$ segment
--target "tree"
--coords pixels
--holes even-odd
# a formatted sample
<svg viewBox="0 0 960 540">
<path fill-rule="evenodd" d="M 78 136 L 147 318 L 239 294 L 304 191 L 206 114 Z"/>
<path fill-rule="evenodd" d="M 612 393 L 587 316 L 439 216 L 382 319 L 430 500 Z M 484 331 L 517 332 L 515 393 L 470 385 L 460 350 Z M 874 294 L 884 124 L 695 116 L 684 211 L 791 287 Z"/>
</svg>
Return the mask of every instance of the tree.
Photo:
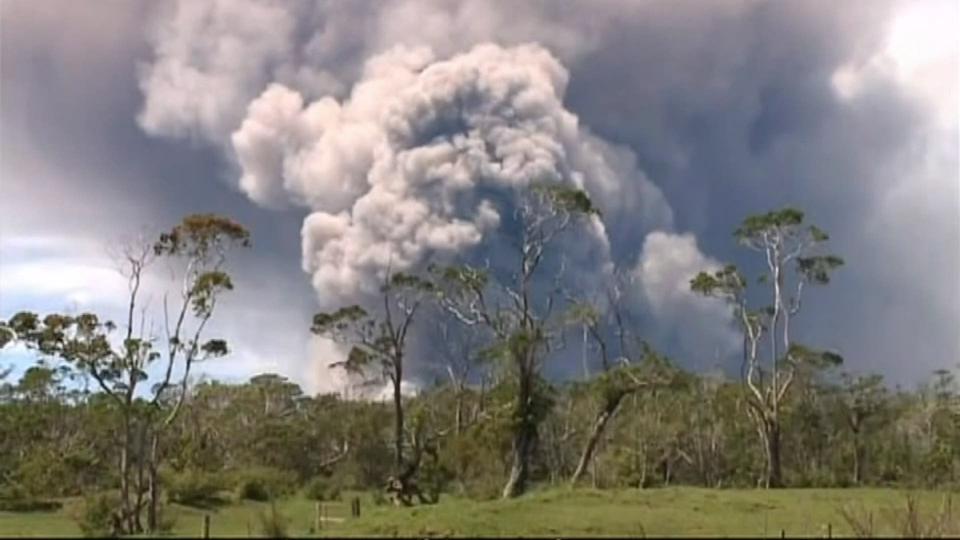
<svg viewBox="0 0 960 540">
<path fill-rule="evenodd" d="M 390 274 L 389 269 L 381 289 L 382 309 L 378 316 L 372 315 L 358 305 L 347 306 L 331 313 L 319 313 L 314 316 L 311 332 L 351 346 L 346 359 L 330 366 L 340 367 L 374 381 L 389 381 L 392 391 L 394 414 L 394 478 L 389 483 L 396 496 L 396 502 L 400 504 L 410 504 L 410 496 L 417 491 L 412 481 L 419 467 L 420 452 L 414 451 L 410 459 L 406 459 L 404 453 L 404 414 L 402 388 L 406 347 L 409 331 L 426 296 L 433 291 L 432 283 L 412 275 L 401 273 Z"/>
<path fill-rule="evenodd" d="M 542 362 L 549 352 L 558 322 L 553 319 L 554 307 L 560 292 L 556 287 L 542 299 L 535 297 L 534 283 L 551 248 L 560 235 L 578 223 L 598 217 L 599 213 L 583 190 L 558 185 L 536 184 L 521 195 L 517 210 L 519 233 L 517 264 L 511 277 L 501 281 L 493 280 L 486 270 L 466 264 L 431 268 L 438 281 L 438 296 L 441 306 L 467 326 L 484 325 L 493 335 L 497 341 L 489 351 L 491 355 L 505 360 L 515 386 L 515 394 L 512 427 L 511 470 L 502 492 L 502 498 L 514 497 L 524 493 L 529 474 L 531 454 L 536 441 L 538 426 L 549 409 L 549 404 L 543 391 L 546 387 L 540 375 Z"/>
<path fill-rule="evenodd" d="M 202 340 L 204 329 L 212 316 L 219 296 L 234 287 L 224 268 L 227 250 L 236 245 L 249 246 L 249 232 L 230 219 L 210 214 L 197 214 L 186 217 L 169 232 L 161 234 L 156 242 L 141 242 L 121 247 L 121 273 L 129 280 L 126 317 L 119 341 L 111 339 L 118 326 L 92 313 L 84 313 L 76 316 L 53 314 L 41 318 L 26 311 L 14 315 L 6 326 L 16 340 L 46 356 L 61 358 L 95 381 L 102 392 L 109 397 L 120 413 L 120 430 L 118 474 L 120 482 L 120 507 L 113 518 L 115 533 L 134 534 L 145 531 L 141 513 L 147 511 L 146 531 L 156 531 L 159 500 L 158 468 L 160 461 L 159 449 L 161 433 L 172 424 L 182 407 L 192 366 L 197 362 L 226 355 L 228 346 L 223 339 Z M 141 304 L 141 291 L 146 270 L 159 257 L 182 264 L 179 280 L 179 304 L 171 320 L 167 294 L 163 302 L 164 340 L 156 347 L 158 339 L 148 328 L 147 311 Z M 162 359 L 164 364 L 162 380 L 149 390 L 149 398 L 141 399 L 137 392 L 139 385 L 148 379 L 147 368 Z M 183 367 L 178 381 L 172 379 L 176 365 Z"/>
<path fill-rule="evenodd" d="M 568 322 L 583 327 L 586 353 L 586 337 L 593 341 L 600 356 L 602 372 L 589 382 L 590 389 L 599 399 L 600 404 L 570 481 L 571 486 L 576 486 L 594 457 L 595 450 L 609 423 L 618 412 L 624 399 L 635 393 L 668 383 L 671 378 L 671 369 L 668 360 L 658 355 L 647 342 L 640 342 L 638 347 L 631 346 L 633 341 L 624 322 L 624 316 L 621 310 L 619 289 L 613 288 L 608 295 L 609 308 L 605 314 L 591 304 L 584 302 L 575 302 L 567 312 Z M 613 343 L 608 343 L 611 333 L 616 337 Z M 609 358 L 613 352 L 620 352 L 616 358 Z"/>
<path fill-rule="evenodd" d="M 780 408 L 803 362 L 821 359 L 839 359 L 837 355 L 797 347 L 791 340 L 791 322 L 801 309 L 801 298 L 805 285 L 828 284 L 831 272 L 843 264 L 843 260 L 833 255 L 817 255 L 816 249 L 829 239 L 828 235 L 816 226 L 803 226 L 804 213 L 791 207 L 747 217 L 734 234 L 739 244 L 762 254 L 766 264 L 766 271 L 758 280 L 761 285 L 768 285 L 773 304 L 756 311 L 749 309 L 747 303 L 747 281 L 735 266 L 730 265 L 713 272 L 701 272 L 690 281 L 692 290 L 703 295 L 721 298 L 731 304 L 736 318 L 744 334 L 744 381 L 747 392 L 747 402 L 765 451 L 766 466 L 763 480 L 767 487 L 782 487 Z M 769 362 L 763 363 L 760 358 L 760 345 L 765 335 L 769 340 Z"/>
<path fill-rule="evenodd" d="M 853 437 L 853 462 L 852 481 L 854 485 L 860 485 L 863 480 L 863 470 L 866 459 L 866 443 L 863 438 L 868 427 L 868 422 L 882 412 L 887 404 L 887 395 L 882 375 L 871 375 L 855 377 L 844 373 L 841 397 L 841 402 L 845 415 L 846 423 Z"/>
<path fill-rule="evenodd" d="M 160 438 L 176 419 L 187 395 L 187 387 L 193 363 L 226 355 L 228 350 L 226 341 L 219 339 L 201 340 L 204 330 L 213 315 L 219 297 L 222 293 L 233 289 L 232 279 L 225 270 L 226 254 L 232 247 L 250 247 L 250 233 L 246 228 L 228 218 L 212 214 L 194 214 L 186 217 L 168 232 L 161 234 L 158 241 L 153 244 L 153 254 L 181 262 L 180 289 L 180 307 L 173 323 L 169 317 L 168 296 L 164 295 L 164 321 L 166 352 L 166 365 L 162 381 L 152 389 L 153 397 L 150 403 L 155 412 L 162 399 L 168 398 L 173 370 L 179 362 L 184 368 L 175 387 L 177 392 L 167 413 L 153 430 L 150 448 L 148 526 L 149 531 L 157 531 L 157 511 L 160 497 L 158 479 Z M 137 262 L 128 258 L 131 270 L 137 269 Z M 130 310 L 134 310 L 135 296 L 131 296 Z M 187 322 L 188 309 L 192 318 L 192 328 Z"/>
</svg>

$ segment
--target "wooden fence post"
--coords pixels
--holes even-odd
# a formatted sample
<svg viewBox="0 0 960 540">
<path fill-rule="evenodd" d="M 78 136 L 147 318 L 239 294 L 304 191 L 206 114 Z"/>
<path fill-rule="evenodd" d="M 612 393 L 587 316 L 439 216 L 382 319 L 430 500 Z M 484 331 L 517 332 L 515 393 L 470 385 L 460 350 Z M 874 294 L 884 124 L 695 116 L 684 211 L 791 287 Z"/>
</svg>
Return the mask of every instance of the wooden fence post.
<svg viewBox="0 0 960 540">
<path fill-rule="evenodd" d="M 828 539 L 832 538 L 832 525 L 833 524 L 829 523 L 827 525 L 827 537 Z"/>
<path fill-rule="evenodd" d="M 354 497 L 351 501 L 351 515 L 354 517 L 360 517 L 361 512 L 360 507 L 360 501 L 359 497 Z"/>
<path fill-rule="evenodd" d="M 209 514 L 204 514 L 202 522 L 202 532 L 201 537 L 206 539 L 210 538 L 210 521 L 211 519 Z"/>
<path fill-rule="evenodd" d="M 781 529 L 780 532 L 780 538 L 782 539 L 786 538 L 785 534 L 785 530 L 783 529 Z"/>
<path fill-rule="evenodd" d="M 315 504 L 314 529 L 318 534 L 322 527 L 322 503 L 318 501 Z"/>
</svg>

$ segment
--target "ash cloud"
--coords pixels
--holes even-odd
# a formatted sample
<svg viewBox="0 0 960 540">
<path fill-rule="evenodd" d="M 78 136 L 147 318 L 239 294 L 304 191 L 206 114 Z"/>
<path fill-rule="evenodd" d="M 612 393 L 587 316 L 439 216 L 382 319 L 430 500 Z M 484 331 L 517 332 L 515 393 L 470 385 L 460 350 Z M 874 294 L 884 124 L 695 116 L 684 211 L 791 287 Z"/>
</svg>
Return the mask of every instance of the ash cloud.
<svg viewBox="0 0 960 540">
<path fill-rule="evenodd" d="M 697 246 L 716 260 L 740 260 L 728 233 L 744 215 L 791 203 L 831 232 L 835 249 L 849 260 L 828 293 L 812 293 L 801 338 L 843 351 L 852 369 L 881 369 L 896 381 L 912 381 L 960 356 L 954 329 L 960 318 L 960 256 L 956 134 L 956 47 L 945 49 L 933 65 L 902 47 L 924 36 L 903 37 L 904 12 L 935 7 L 937 28 L 957 29 L 957 6 L 942 1 L 760 2 L 733 0 L 718 2 L 439 2 L 272 3 L 246 2 L 175 2 L 157 24 L 151 61 L 142 65 L 140 83 L 146 99 L 140 122 L 149 133 L 202 140 L 224 152 L 244 193 L 261 205 L 304 208 L 303 262 L 321 296 L 359 291 L 392 256 L 398 266 L 413 266 L 427 257 L 479 249 L 506 226 L 499 205 L 482 206 L 485 189 L 519 185 L 506 174 L 487 174 L 486 144 L 493 139 L 482 122 L 504 122 L 502 112 L 484 109 L 483 86 L 525 76 L 538 101 L 523 119 L 554 122 L 553 131 L 527 142 L 531 149 L 510 149 L 557 179 L 585 187 L 607 213 L 603 231 L 611 263 L 622 268 L 642 267 L 646 234 L 656 229 L 694 233 Z M 647 331 L 654 332 L 672 310 L 661 309 Z M 686 242 L 673 242 L 665 258 L 686 252 Z M 478 93 L 476 102 L 455 103 L 450 97 Z M 469 64 L 485 67 L 473 80 L 465 74 Z M 646 291 L 644 311 L 658 313 Z M 667 346 L 689 354 L 675 336 Z M 899 358 L 919 357 L 907 368 Z M 270 25 L 251 22 L 260 13 Z"/>
<path fill-rule="evenodd" d="M 429 257 L 464 253 L 490 240 L 491 232 L 501 227 L 505 208 L 496 202 L 498 193 L 508 198 L 534 182 L 562 183 L 585 189 L 614 221 L 629 210 L 634 231 L 670 225 L 671 210 L 657 187 L 637 169 L 628 150 L 612 146 L 589 133 L 561 103 L 569 74 L 549 52 L 535 44 L 508 48 L 487 44 L 447 59 L 436 59 L 428 48 L 397 48 L 370 59 L 348 97 L 340 101 L 327 97 L 308 104 L 297 91 L 274 83 L 249 105 L 247 116 L 231 139 L 242 170 L 240 188 L 255 201 L 266 205 L 295 204 L 311 209 L 302 229 L 304 269 L 311 274 L 321 302 L 342 301 L 375 288 L 388 265 L 397 270 L 413 269 Z M 602 225 L 594 223 L 591 235 L 604 246 L 609 243 Z M 593 261 L 601 269 L 604 259 Z"/>
</svg>

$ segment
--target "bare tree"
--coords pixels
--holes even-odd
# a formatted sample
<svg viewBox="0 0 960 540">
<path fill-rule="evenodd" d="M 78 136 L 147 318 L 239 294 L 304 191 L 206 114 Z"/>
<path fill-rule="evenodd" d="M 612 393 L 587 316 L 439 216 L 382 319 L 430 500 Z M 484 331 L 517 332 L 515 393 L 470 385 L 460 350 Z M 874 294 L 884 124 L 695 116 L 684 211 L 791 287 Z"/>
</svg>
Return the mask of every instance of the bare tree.
<svg viewBox="0 0 960 540">
<path fill-rule="evenodd" d="M 530 456 L 535 444 L 538 426 L 546 411 L 540 374 L 542 362 L 549 352 L 557 321 L 551 320 L 560 291 L 557 287 L 544 298 L 535 298 L 534 282 L 550 249 L 561 234 L 582 221 L 595 218 L 599 213 L 583 190 L 556 185 L 535 185 L 520 197 L 516 214 L 520 225 L 515 273 L 503 282 L 492 280 L 485 269 L 464 265 L 432 268 L 440 285 L 438 296 L 441 306 L 463 323 L 469 325 L 483 325 L 491 331 L 497 342 L 490 352 L 506 360 L 516 387 L 512 424 L 511 469 L 502 493 L 503 498 L 515 497 L 525 491 L 529 473 Z"/>
<path fill-rule="evenodd" d="M 63 359 L 94 380 L 119 411 L 120 421 L 119 461 L 120 505 L 113 518 L 115 534 L 134 534 L 157 531 L 159 444 L 162 431 L 172 423 L 182 406 L 191 366 L 196 362 L 226 354 L 228 345 L 221 339 L 202 340 L 203 331 L 212 314 L 219 294 L 233 288 L 229 275 L 222 269 L 227 248 L 234 244 L 249 245 L 249 235 L 243 227 L 226 218 L 213 215 L 190 215 L 155 243 L 145 242 L 128 243 L 119 250 L 121 271 L 128 281 L 127 310 L 119 345 L 110 339 L 117 326 L 89 312 L 75 316 L 52 314 L 41 319 L 35 314 L 24 311 L 13 316 L 8 325 L 14 339 L 43 354 Z M 147 307 L 143 303 L 141 295 L 147 270 L 157 257 L 184 258 L 187 270 L 180 275 L 181 293 L 175 324 L 167 326 L 166 340 L 157 345 L 158 338 L 147 328 Z M 149 398 L 143 404 L 138 393 L 139 384 L 147 380 L 147 368 L 162 358 L 167 359 L 163 379 L 148 392 Z M 175 383 L 171 377 L 177 363 L 183 366 L 181 378 Z M 165 399 L 174 385 L 179 391 L 171 406 Z M 145 508 L 147 512 L 146 529 L 141 518 Z"/>
<path fill-rule="evenodd" d="M 406 459 L 404 451 L 405 428 L 402 389 L 404 376 L 406 345 L 411 327 L 427 295 L 434 291 L 431 283 L 415 276 L 401 273 L 391 273 L 388 269 L 380 291 L 382 303 L 380 313 L 372 315 L 358 305 L 347 306 L 331 313 L 318 313 L 313 318 L 312 332 L 352 347 L 344 361 L 331 364 L 332 367 L 340 367 L 373 381 L 387 381 L 391 384 L 394 412 L 394 476 L 388 483 L 399 504 L 410 504 L 410 495 L 416 491 L 413 479 L 419 466 L 420 453 L 415 446 L 410 459 Z"/>
<path fill-rule="evenodd" d="M 769 286 L 773 304 L 756 311 L 749 309 L 747 302 L 747 281 L 734 265 L 729 265 L 715 272 L 702 272 L 690 281 L 692 290 L 703 295 L 724 299 L 733 306 L 735 316 L 744 334 L 744 363 L 743 376 L 750 413 L 756 424 L 764 449 L 766 461 L 764 484 L 768 487 L 782 487 L 780 406 L 791 388 L 800 366 L 806 362 L 821 360 L 840 360 L 837 355 L 812 351 L 795 345 L 791 339 L 791 321 L 801 310 L 801 296 L 807 284 L 825 284 L 829 282 L 830 272 L 843 264 L 842 258 L 831 255 L 815 255 L 816 249 L 830 238 L 816 226 L 803 226 L 804 213 L 796 209 L 787 208 L 747 217 L 734 233 L 740 244 L 763 255 L 767 270 L 759 282 Z M 769 362 L 765 364 L 760 360 L 760 348 L 764 336 L 769 338 Z"/>
<path fill-rule="evenodd" d="M 601 358 L 602 372 L 589 383 L 599 399 L 600 404 L 576 467 L 570 479 L 570 485 L 575 486 L 583 476 L 593 459 L 598 445 L 606 430 L 608 424 L 618 412 L 624 399 L 638 392 L 657 386 L 668 384 L 672 378 L 672 370 L 665 358 L 661 357 L 645 342 L 638 342 L 639 347 L 631 347 L 629 338 L 619 303 L 619 296 L 615 289 L 609 295 L 608 313 L 602 315 L 594 306 L 584 303 L 575 304 L 568 312 L 571 321 L 581 326 L 594 342 Z M 611 323 L 616 341 L 616 347 L 609 343 Z M 612 350 L 618 350 L 620 355 L 613 359 L 609 358 Z"/>
</svg>

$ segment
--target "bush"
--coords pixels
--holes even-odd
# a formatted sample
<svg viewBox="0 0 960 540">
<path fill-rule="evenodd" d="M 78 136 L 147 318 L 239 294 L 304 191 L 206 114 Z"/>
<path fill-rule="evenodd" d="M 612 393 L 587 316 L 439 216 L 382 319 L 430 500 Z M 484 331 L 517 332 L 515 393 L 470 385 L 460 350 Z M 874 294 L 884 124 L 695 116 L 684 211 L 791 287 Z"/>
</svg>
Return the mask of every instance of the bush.
<svg viewBox="0 0 960 540">
<path fill-rule="evenodd" d="M 160 505 L 157 510 L 157 529 L 156 534 L 162 536 L 168 536 L 172 535 L 174 527 L 176 526 L 176 517 L 172 514 L 168 513 L 166 505 Z"/>
<path fill-rule="evenodd" d="M 378 506 L 386 505 L 389 502 L 382 490 L 376 489 L 370 491 L 370 495 L 373 505 Z"/>
<path fill-rule="evenodd" d="M 112 494 L 100 493 L 86 496 L 74 510 L 71 516 L 78 525 L 84 536 L 89 537 L 115 537 L 117 532 L 114 521 L 114 514 L 119 505 L 119 498 Z"/>
<path fill-rule="evenodd" d="M 0 499 L 0 511 L 15 512 L 50 512 L 58 510 L 62 507 L 62 503 L 58 501 L 45 500 L 32 498 L 25 498 L 23 499 Z"/>
<path fill-rule="evenodd" d="M 62 503 L 57 501 L 45 500 L 34 496 L 19 483 L 10 483 L 0 487 L 0 511 L 17 512 L 32 512 L 55 511 L 62 507 Z"/>
<path fill-rule="evenodd" d="M 234 491 L 236 500 L 244 500 L 265 501 L 292 493 L 296 487 L 296 477 L 294 473 L 271 468 L 254 468 L 240 472 L 236 476 Z"/>
<path fill-rule="evenodd" d="M 307 499 L 319 501 L 331 501 L 340 499 L 341 489 L 338 479 L 330 477 L 325 477 L 319 476 L 312 479 L 306 486 L 304 490 L 304 494 Z"/>
<path fill-rule="evenodd" d="M 921 510 L 918 498 L 913 493 L 908 493 L 905 497 L 905 506 L 901 509 L 891 509 L 888 513 L 888 519 L 893 528 L 904 538 L 930 538 L 953 537 L 960 535 L 960 519 L 953 512 L 952 500 L 949 495 L 945 496 L 939 509 L 925 512 Z"/>
<path fill-rule="evenodd" d="M 4 485 L 0 485 L 0 500 L 12 500 L 28 498 L 29 495 L 26 489 L 19 483 L 12 482 Z"/>
<path fill-rule="evenodd" d="M 167 482 L 167 501 L 186 505 L 199 506 L 218 501 L 218 493 L 225 489 L 224 483 L 219 475 L 195 470 L 190 470 L 169 475 Z"/>
<path fill-rule="evenodd" d="M 258 515 L 261 534 L 266 537 L 277 538 L 286 538 L 288 535 L 289 520 L 278 510 L 275 503 L 271 502 L 269 512 L 262 512 Z"/>
<path fill-rule="evenodd" d="M 465 490 L 468 497 L 475 500 L 492 500 L 500 497 L 506 479 L 501 475 L 497 475 L 491 474 L 491 475 L 476 477 L 471 479 L 465 483 Z"/>
</svg>

